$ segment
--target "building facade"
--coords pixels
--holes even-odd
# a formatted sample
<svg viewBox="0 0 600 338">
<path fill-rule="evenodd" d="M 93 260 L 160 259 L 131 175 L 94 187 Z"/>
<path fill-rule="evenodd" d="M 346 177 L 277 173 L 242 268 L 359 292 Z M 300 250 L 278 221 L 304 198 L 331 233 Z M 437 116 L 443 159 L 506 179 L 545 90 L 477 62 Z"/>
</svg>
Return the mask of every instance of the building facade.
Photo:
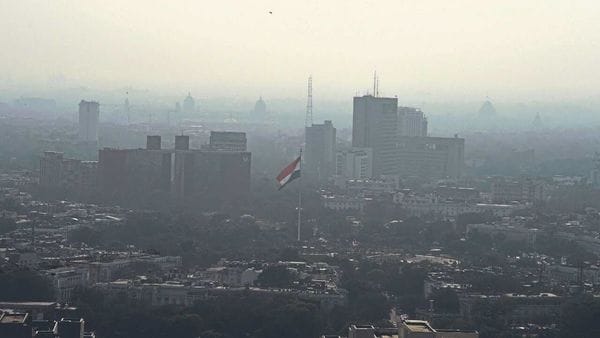
<svg viewBox="0 0 600 338">
<path fill-rule="evenodd" d="M 398 107 L 399 130 L 400 136 L 425 137 L 428 135 L 428 122 L 426 117 L 422 111 L 418 108 L 406 107 Z"/>
<path fill-rule="evenodd" d="M 99 151 L 98 177 L 103 199 L 132 204 L 164 206 L 170 203 L 196 208 L 201 207 L 238 206 L 246 202 L 249 196 L 250 184 L 251 156 L 249 152 L 233 150 L 230 143 L 224 143 L 231 150 L 209 150 L 189 149 L 189 137 L 184 135 L 176 136 L 175 149 L 114 149 L 106 148 Z M 153 142 L 148 141 L 148 145 L 152 146 Z"/>
<path fill-rule="evenodd" d="M 337 151 L 336 154 L 336 158 L 335 175 L 342 180 L 357 179 L 365 179 L 373 177 L 373 152 L 371 148 L 350 148 Z"/>
<path fill-rule="evenodd" d="M 397 170 L 397 133 L 398 127 L 397 98 L 389 98 L 377 97 L 370 95 L 359 97 L 354 97 L 353 104 L 353 117 L 352 146 L 359 148 L 372 148 L 373 152 L 373 175 L 378 176 L 384 174 L 395 174 Z"/>
<path fill-rule="evenodd" d="M 99 103 L 94 101 L 88 101 L 82 100 L 79 104 L 79 138 L 81 142 L 88 144 L 97 144 L 98 140 L 99 109 Z"/>
<path fill-rule="evenodd" d="M 308 177 L 320 180 L 325 180 L 331 177 L 335 173 L 336 139 L 336 129 L 330 120 L 326 120 L 323 124 L 313 124 L 309 127 L 305 127 L 305 146 L 303 167 L 303 171 Z"/>
<path fill-rule="evenodd" d="M 398 142 L 397 163 L 397 173 L 402 176 L 411 176 L 431 178 L 458 178 L 462 176 L 464 168 L 464 139 L 456 137 L 452 138 L 430 137 L 414 137 L 404 136 L 399 138 Z"/>
<path fill-rule="evenodd" d="M 97 186 L 97 174 L 98 162 L 94 161 L 83 161 L 69 158 L 65 158 L 63 152 L 45 151 L 40 160 L 40 172 L 39 185 L 43 192 L 52 196 L 61 198 L 68 197 L 83 199 L 88 199 L 96 192 Z"/>
<path fill-rule="evenodd" d="M 244 152 L 247 151 L 247 144 L 246 133 L 242 132 L 222 131 L 210 131 L 209 145 L 208 146 L 209 150 L 224 151 Z"/>
</svg>

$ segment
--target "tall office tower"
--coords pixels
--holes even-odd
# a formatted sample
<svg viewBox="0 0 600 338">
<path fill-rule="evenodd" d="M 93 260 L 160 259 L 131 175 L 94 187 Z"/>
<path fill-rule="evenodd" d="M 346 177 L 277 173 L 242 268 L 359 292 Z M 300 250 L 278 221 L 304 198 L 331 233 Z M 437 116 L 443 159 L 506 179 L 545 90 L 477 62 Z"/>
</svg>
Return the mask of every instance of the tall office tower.
<svg viewBox="0 0 600 338">
<path fill-rule="evenodd" d="M 313 124 L 305 129 L 305 147 L 303 168 L 303 172 L 309 177 L 319 180 L 325 180 L 334 174 L 335 166 L 336 144 L 336 130 L 330 120 L 326 120 L 323 124 Z"/>
<path fill-rule="evenodd" d="M 428 122 L 426 117 L 422 111 L 418 108 L 406 107 L 398 107 L 399 127 L 399 132 L 401 136 L 423 137 L 427 136 L 428 130 Z"/>
<path fill-rule="evenodd" d="M 79 104 L 79 137 L 80 141 L 89 144 L 97 144 L 98 140 L 99 107 L 99 103 L 94 101 L 88 101 L 82 100 Z"/>
<path fill-rule="evenodd" d="M 224 151 L 245 152 L 247 149 L 247 144 L 246 133 L 242 132 L 218 131 L 211 131 L 209 141 L 208 150 L 219 151 Z"/>
<path fill-rule="evenodd" d="M 360 148 L 373 148 L 373 175 L 378 176 L 384 174 L 395 174 L 397 170 L 397 150 L 396 146 L 398 133 L 398 127 L 397 98 L 393 98 L 375 97 L 370 95 L 359 97 L 354 97 L 353 108 L 353 119 L 352 146 Z"/>
</svg>

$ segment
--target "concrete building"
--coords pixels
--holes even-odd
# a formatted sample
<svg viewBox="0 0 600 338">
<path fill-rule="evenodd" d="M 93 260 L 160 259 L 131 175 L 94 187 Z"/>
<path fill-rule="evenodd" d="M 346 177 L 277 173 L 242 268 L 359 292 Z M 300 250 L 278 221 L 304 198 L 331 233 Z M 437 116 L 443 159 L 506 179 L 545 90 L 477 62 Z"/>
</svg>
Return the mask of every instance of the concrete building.
<svg viewBox="0 0 600 338">
<path fill-rule="evenodd" d="M 524 202 L 531 202 L 536 203 L 546 201 L 549 195 L 549 187 L 547 183 L 542 180 L 531 178 L 524 178 L 516 179 L 499 177 L 493 179 L 491 189 L 491 197 L 493 202 L 498 203 L 506 203 L 515 201 Z"/>
<path fill-rule="evenodd" d="M 64 154 L 62 152 L 46 151 L 43 156 L 40 160 L 40 174 L 39 183 L 41 187 L 46 188 L 55 188 L 60 186 L 62 178 L 62 166 L 64 158 Z"/>
<path fill-rule="evenodd" d="M 352 324 L 349 328 L 348 333 L 348 338 L 374 338 L 375 336 L 375 327 L 371 325 L 356 325 Z"/>
<path fill-rule="evenodd" d="M 373 175 L 378 176 L 384 174 L 394 174 L 397 172 L 398 164 L 397 150 L 396 146 L 398 133 L 398 127 L 397 98 L 389 98 L 377 97 L 370 95 L 359 97 L 354 97 L 353 104 L 353 117 L 352 146 L 359 148 L 372 148 L 373 152 Z"/>
<path fill-rule="evenodd" d="M 246 133 L 242 132 L 222 131 L 211 131 L 207 150 L 220 151 L 224 151 L 243 152 L 247 151 L 247 142 Z"/>
<path fill-rule="evenodd" d="M 475 309 L 483 304 L 489 304 L 502 303 L 504 307 L 509 310 L 502 314 L 500 320 L 512 323 L 512 325 L 543 324 L 549 324 L 556 323 L 560 316 L 562 304 L 567 300 L 564 296 L 559 296 L 551 293 L 529 294 L 521 294 L 507 293 L 509 294 L 496 295 L 466 294 L 459 296 L 460 313 L 463 318 L 469 320 L 473 317 Z"/>
<path fill-rule="evenodd" d="M 63 267 L 44 271 L 46 275 L 51 281 L 55 290 L 56 301 L 61 302 L 69 302 L 74 290 L 79 287 L 86 287 L 89 283 L 89 272 L 87 269 L 78 267 Z"/>
<path fill-rule="evenodd" d="M 456 137 L 452 138 L 430 137 L 417 137 L 401 136 L 398 141 L 398 146 L 396 159 L 397 167 L 397 174 L 404 176 L 411 176 L 429 178 L 458 178 L 462 176 L 464 168 L 464 139 Z"/>
<path fill-rule="evenodd" d="M 363 212 L 368 203 L 372 201 L 372 198 L 360 197 L 354 196 L 332 195 L 325 195 L 321 197 L 323 206 L 328 209 L 338 211 L 356 211 Z"/>
<path fill-rule="evenodd" d="M 82 100 L 79 104 L 79 140 L 84 143 L 97 145 L 98 141 L 99 108 L 99 103 L 94 101 L 88 101 Z"/>
<path fill-rule="evenodd" d="M 336 159 L 335 172 L 336 178 L 345 181 L 351 179 L 365 179 L 373 177 L 373 152 L 371 148 L 351 148 L 347 149 L 339 150 L 336 153 Z"/>
<path fill-rule="evenodd" d="M 31 317 L 26 313 L 15 313 L 3 312 L 0 316 L 0 337 L 21 338 L 32 338 Z"/>
<path fill-rule="evenodd" d="M 467 224 L 466 234 L 468 238 L 474 234 L 485 234 L 491 236 L 489 237 L 503 238 L 508 241 L 512 241 L 523 242 L 531 245 L 535 244 L 539 230 L 535 228 L 529 228 L 498 224 Z"/>
<path fill-rule="evenodd" d="M 478 338 L 480 334 L 476 331 L 463 331 L 459 330 L 433 329 L 427 321 L 413 320 L 407 320 L 400 323 L 398 331 L 398 338 Z"/>
<path fill-rule="evenodd" d="M 488 213 L 498 217 L 504 217 L 512 215 L 515 212 L 526 208 L 526 206 L 521 204 L 496 204 L 474 203 L 447 201 L 440 200 L 434 195 L 419 196 L 405 195 L 402 192 L 394 194 L 393 199 L 394 203 L 399 204 L 409 215 L 419 217 L 426 216 L 444 218 L 453 218 L 463 214 L 473 213 L 482 214 Z"/>
<path fill-rule="evenodd" d="M 189 136 L 187 135 L 176 135 L 175 138 L 175 150 L 189 150 Z"/>
<path fill-rule="evenodd" d="M 434 329 L 427 321 L 413 320 L 403 320 L 398 323 L 397 327 L 381 328 L 370 325 L 350 325 L 348 329 L 348 338 L 479 338 L 478 331 L 467 331 L 447 329 Z M 324 335 L 320 338 L 338 338 L 341 336 L 329 335 Z"/>
<path fill-rule="evenodd" d="M 192 207 L 217 207 L 227 205 L 239 205 L 248 200 L 250 186 L 251 154 L 245 151 L 234 151 L 245 147 L 245 144 L 215 139 L 219 149 L 203 150 L 189 149 L 189 136 L 178 135 L 175 141 L 175 149 L 156 149 L 149 140 L 149 149 L 111 149 L 107 148 L 100 150 L 98 173 L 102 196 L 105 200 L 118 201 L 131 204 L 166 206 L 169 202 Z M 234 133 L 238 141 L 240 135 L 245 139 L 244 133 Z M 221 150 L 222 146 L 230 150 Z"/>
<path fill-rule="evenodd" d="M 323 124 L 312 124 L 312 126 L 305 128 L 305 141 L 306 141 L 303 161 L 303 173 L 308 177 L 318 180 L 325 180 L 334 174 L 335 170 L 336 142 L 336 130 L 330 120 L 326 120 Z"/>
<path fill-rule="evenodd" d="M 428 134 L 428 122 L 426 117 L 422 111 L 418 108 L 406 107 L 398 107 L 399 132 L 400 136 L 421 137 L 426 137 Z"/>
<path fill-rule="evenodd" d="M 190 150 L 182 151 L 177 150 L 174 155 L 171 190 L 172 196 L 178 204 L 190 206 L 208 206 L 212 207 L 237 206 L 246 203 L 249 197 L 250 186 L 251 154 L 247 152 Z"/>
<path fill-rule="evenodd" d="M 96 192 L 97 186 L 97 168 L 98 162 L 94 161 L 83 161 L 69 158 L 65 158 L 63 153 L 50 151 L 45 151 L 40 161 L 40 173 L 39 184 L 43 192 L 52 196 L 61 198 L 68 197 L 82 199 L 88 199 Z"/>
<path fill-rule="evenodd" d="M 172 155 L 170 150 L 135 149 L 114 149 L 106 148 L 99 151 L 98 177 L 103 200 L 107 200 L 123 202 L 129 201 L 135 203 L 145 204 L 153 199 L 167 200 L 171 189 L 171 165 Z"/>
<path fill-rule="evenodd" d="M 161 136 L 159 135 L 148 135 L 147 138 L 146 149 L 153 150 L 160 150 L 161 148 Z"/>
</svg>

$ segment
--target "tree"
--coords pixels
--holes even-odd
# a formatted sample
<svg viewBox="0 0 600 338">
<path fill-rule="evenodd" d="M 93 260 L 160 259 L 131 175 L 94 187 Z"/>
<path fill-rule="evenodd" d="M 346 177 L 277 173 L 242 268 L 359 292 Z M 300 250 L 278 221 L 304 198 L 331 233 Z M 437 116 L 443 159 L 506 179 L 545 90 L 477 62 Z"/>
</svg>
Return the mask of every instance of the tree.
<svg viewBox="0 0 600 338">
<path fill-rule="evenodd" d="M 432 295 L 431 299 L 434 300 L 435 312 L 451 313 L 458 313 L 460 309 L 458 296 L 455 291 L 449 288 L 444 288 L 435 291 Z"/>
<path fill-rule="evenodd" d="M 278 287 L 282 288 L 290 286 L 294 279 L 292 273 L 284 266 L 272 266 L 267 268 L 258 276 L 257 283 L 258 285 L 266 287 Z"/>
<path fill-rule="evenodd" d="M 49 301 L 54 299 L 54 290 L 50 281 L 45 277 L 31 271 L 25 270 L 18 270 L 20 271 L 0 272 L 0 299 L 7 301 Z"/>
</svg>

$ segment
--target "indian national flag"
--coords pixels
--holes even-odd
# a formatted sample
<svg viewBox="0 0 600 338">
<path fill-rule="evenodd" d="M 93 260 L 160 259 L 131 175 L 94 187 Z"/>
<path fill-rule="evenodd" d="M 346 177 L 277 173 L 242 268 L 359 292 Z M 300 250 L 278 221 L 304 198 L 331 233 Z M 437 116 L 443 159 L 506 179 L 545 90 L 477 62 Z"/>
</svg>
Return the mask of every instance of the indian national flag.
<svg viewBox="0 0 600 338">
<path fill-rule="evenodd" d="M 300 169 L 301 155 L 298 158 L 284 168 L 276 178 L 279 185 L 279 189 L 281 189 L 287 184 L 296 178 L 300 177 Z"/>
</svg>

